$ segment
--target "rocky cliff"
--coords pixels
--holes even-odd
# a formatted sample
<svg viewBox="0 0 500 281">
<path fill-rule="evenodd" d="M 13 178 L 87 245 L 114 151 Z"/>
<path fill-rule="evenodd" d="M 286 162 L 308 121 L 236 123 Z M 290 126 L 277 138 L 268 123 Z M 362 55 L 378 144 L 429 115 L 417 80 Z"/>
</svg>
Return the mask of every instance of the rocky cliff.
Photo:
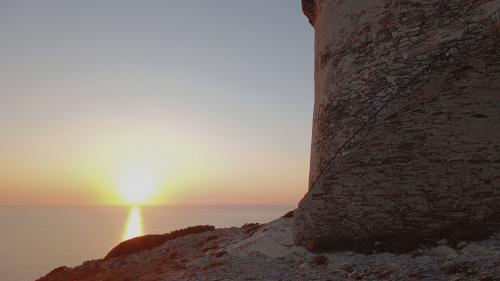
<svg viewBox="0 0 500 281">
<path fill-rule="evenodd" d="M 181 280 L 190 281 L 201 280 L 219 281 L 252 280 L 267 281 L 286 280 L 318 281 L 335 280 L 341 281 L 354 280 L 466 280 L 497 280 L 500 275 L 500 235 L 495 235 L 485 240 L 473 242 L 464 241 L 454 246 L 444 239 L 432 245 L 423 245 L 412 251 L 400 255 L 384 252 L 374 252 L 369 255 L 347 251 L 318 254 L 293 244 L 293 218 L 288 216 L 263 225 L 248 224 L 240 228 L 231 228 L 210 230 L 206 227 L 189 228 L 161 236 L 170 238 L 163 243 L 150 248 L 151 235 L 122 243 L 113 251 L 116 255 L 109 255 L 105 258 L 86 262 L 74 268 L 64 267 L 57 268 L 38 281 L 166 281 Z M 135 251 L 122 252 L 118 256 L 116 249 L 131 248 Z M 141 241 L 146 241 L 143 248 L 138 247 Z"/>
</svg>

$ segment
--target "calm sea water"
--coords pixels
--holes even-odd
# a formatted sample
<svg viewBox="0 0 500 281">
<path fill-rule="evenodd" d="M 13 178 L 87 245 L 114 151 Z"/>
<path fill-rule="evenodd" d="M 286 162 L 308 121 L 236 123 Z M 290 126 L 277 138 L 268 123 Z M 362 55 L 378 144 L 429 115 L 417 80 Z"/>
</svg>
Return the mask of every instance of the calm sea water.
<svg viewBox="0 0 500 281">
<path fill-rule="evenodd" d="M 0 207 L 0 281 L 16 281 L 35 280 L 56 267 L 64 265 L 75 266 L 86 260 L 101 258 L 113 247 L 121 241 L 124 231 L 129 209 L 122 207 L 10 207 Z M 209 224 L 219 227 L 238 226 L 248 222 L 268 222 L 282 215 L 293 208 L 293 206 L 203 206 L 178 207 L 167 206 L 163 207 L 145 207 L 141 208 L 144 232 L 149 234 L 154 233 L 163 233 L 192 225 Z"/>
</svg>

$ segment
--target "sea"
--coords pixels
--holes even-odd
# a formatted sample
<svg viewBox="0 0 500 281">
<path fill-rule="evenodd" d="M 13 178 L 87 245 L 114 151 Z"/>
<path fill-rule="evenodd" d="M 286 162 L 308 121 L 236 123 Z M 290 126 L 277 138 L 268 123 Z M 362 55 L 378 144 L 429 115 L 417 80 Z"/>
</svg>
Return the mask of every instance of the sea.
<svg viewBox="0 0 500 281">
<path fill-rule="evenodd" d="M 158 206 L 136 207 L 132 213 L 132 208 L 113 206 L 9 206 L 0 206 L 0 281 L 21 281 L 36 280 L 59 266 L 75 266 L 87 260 L 102 258 L 111 249 L 123 240 L 126 233 L 130 231 L 131 223 L 131 214 L 134 214 L 132 225 L 140 229 L 140 233 L 147 234 L 159 234 L 194 225 L 213 225 L 217 227 L 225 227 L 238 226 L 252 222 L 265 223 L 277 218 L 292 210 L 294 206 L 279 205 L 281 206 Z"/>
</svg>

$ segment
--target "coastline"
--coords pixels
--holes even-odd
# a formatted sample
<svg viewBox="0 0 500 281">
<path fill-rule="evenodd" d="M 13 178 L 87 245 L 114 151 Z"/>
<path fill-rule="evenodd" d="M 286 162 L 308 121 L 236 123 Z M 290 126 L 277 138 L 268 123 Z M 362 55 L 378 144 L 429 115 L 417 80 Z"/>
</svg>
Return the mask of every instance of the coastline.
<svg viewBox="0 0 500 281">
<path fill-rule="evenodd" d="M 433 245 L 422 246 L 406 253 L 396 254 L 386 252 L 363 254 L 350 251 L 315 253 L 293 243 L 293 217 L 289 215 L 265 224 L 247 224 L 241 227 L 211 229 L 174 238 L 152 248 L 142 249 L 123 255 L 85 262 L 78 267 L 59 267 L 38 280 L 43 281 L 68 280 L 246 280 L 457 280 L 496 280 L 500 274 L 500 231 L 486 239 L 479 241 L 464 241 L 453 247 L 445 240 L 436 241 Z"/>
</svg>

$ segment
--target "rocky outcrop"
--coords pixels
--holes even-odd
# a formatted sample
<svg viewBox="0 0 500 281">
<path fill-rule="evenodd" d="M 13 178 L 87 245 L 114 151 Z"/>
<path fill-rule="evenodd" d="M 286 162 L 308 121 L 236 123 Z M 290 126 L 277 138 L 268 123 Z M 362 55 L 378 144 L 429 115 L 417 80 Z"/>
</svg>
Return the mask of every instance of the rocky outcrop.
<svg viewBox="0 0 500 281">
<path fill-rule="evenodd" d="M 138 280 L 144 281 L 203 280 L 270 280 L 296 280 L 313 281 L 336 280 L 343 281 L 352 280 L 495 280 L 500 274 L 500 235 L 495 235 L 478 242 L 461 241 L 458 245 L 453 245 L 444 239 L 432 245 L 422 245 L 416 250 L 399 255 L 383 252 L 367 255 L 348 251 L 319 254 L 311 252 L 293 243 L 293 217 L 284 217 L 264 225 L 250 224 L 240 228 L 217 229 L 196 234 L 186 235 L 166 242 L 153 248 L 101 260 L 88 261 L 74 268 L 60 267 L 38 281 L 94 281 L 115 281 Z"/>
<path fill-rule="evenodd" d="M 444 237 L 459 230 L 472 237 L 487 233 L 500 215 L 500 131 L 500 11 L 500 1 L 477 0 L 469 1 L 409 1 L 375 0 L 346 1 L 324 0 L 303 2 L 308 18 L 313 20 L 315 31 L 315 102 L 309 190 L 300 203 L 296 215 L 296 243 L 313 247 L 353 248 L 359 250 L 379 248 L 401 250 L 417 245 L 419 241 Z"/>
</svg>

